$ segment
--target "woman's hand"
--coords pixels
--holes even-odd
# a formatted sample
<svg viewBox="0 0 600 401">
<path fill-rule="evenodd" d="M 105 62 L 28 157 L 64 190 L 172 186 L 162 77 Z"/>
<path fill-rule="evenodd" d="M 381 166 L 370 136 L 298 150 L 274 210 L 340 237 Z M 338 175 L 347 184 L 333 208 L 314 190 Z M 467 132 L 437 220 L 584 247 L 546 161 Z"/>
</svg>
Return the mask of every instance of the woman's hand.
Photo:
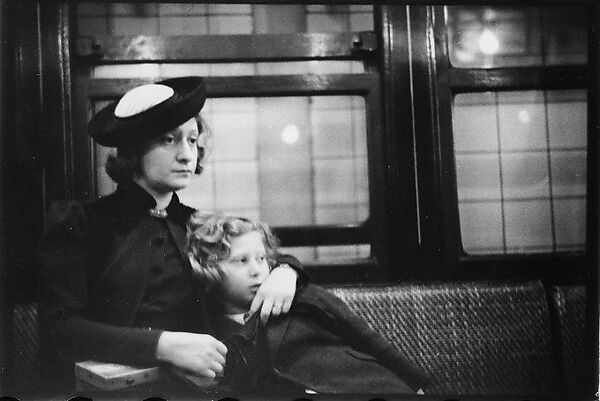
<svg viewBox="0 0 600 401">
<path fill-rule="evenodd" d="M 260 318 L 263 323 L 266 323 L 269 317 L 288 313 L 292 303 L 296 290 L 297 272 L 286 264 L 282 264 L 273 269 L 267 278 L 259 288 L 254 298 L 250 308 L 249 315 L 252 315 L 260 309 Z"/>
<path fill-rule="evenodd" d="M 224 344 L 210 335 L 181 332 L 173 332 L 165 331 L 160 335 L 156 351 L 156 356 L 157 360 L 167 362 L 185 371 L 197 376 L 211 378 L 222 375 L 226 359 L 227 349 Z"/>
</svg>

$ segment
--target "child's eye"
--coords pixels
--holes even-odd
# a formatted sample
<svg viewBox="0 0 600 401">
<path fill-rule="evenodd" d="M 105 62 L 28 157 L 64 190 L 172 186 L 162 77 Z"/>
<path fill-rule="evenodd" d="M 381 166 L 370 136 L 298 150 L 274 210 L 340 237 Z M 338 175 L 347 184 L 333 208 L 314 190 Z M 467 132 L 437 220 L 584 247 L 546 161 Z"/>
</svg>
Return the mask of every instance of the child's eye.
<svg viewBox="0 0 600 401">
<path fill-rule="evenodd" d="M 196 137 L 189 137 L 188 140 L 189 143 L 192 144 L 196 144 L 198 140 L 198 138 Z"/>
</svg>

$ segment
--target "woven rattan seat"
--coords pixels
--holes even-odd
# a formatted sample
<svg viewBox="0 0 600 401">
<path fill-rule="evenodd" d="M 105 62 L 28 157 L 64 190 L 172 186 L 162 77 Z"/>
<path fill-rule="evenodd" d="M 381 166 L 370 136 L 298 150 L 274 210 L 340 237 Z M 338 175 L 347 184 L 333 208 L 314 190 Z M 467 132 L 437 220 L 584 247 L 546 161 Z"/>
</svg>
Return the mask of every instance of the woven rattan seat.
<svg viewBox="0 0 600 401">
<path fill-rule="evenodd" d="M 520 283 L 469 282 L 465 283 L 376 285 L 356 287 L 335 287 L 330 289 L 341 298 L 372 327 L 383 335 L 412 361 L 430 374 L 432 380 L 427 392 L 431 394 L 477 394 L 534 395 L 554 393 L 557 387 L 561 393 L 577 393 L 581 385 L 584 348 L 585 297 L 583 287 L 558 287 L 545 290 L 539 281 Z M 37 307 L 35 303 L 16 304 L 13 313 L 12 358 L 10 376 L 14 378 L 26 376 L 32 372 L 38 347 L 37 318 Z M 552 354 L 552 345 L 559 347 L 556 355 Z M 551 334 L 551 321 L 558 323 Z M 561 368 L 556 369 L 556 361 L 561 362 Z M 549 304 L 553 312 L 549 314 Z"/>
<path fill-rule="evenodd" d="M 360 316 L 404 353 L 411 360 L 430 374 L 432 379 L 428 393 L 435 394 L 553 394 L 554 376 L 550 321 L 544 289 L 540 282 L 510 285 L 478 282 L 474 283 L 427 285 L 404 284 L 400 285 L 344 288 L 340 287 L 330 289 L 340 297 Z"/>
<path fill-rule="evenodd" d="M 577 394 L 583 390 L 585 374 L 583 370 L 585 363 L 584 359 L 585 353 L 585 311 L 586 307 L 585 288 L 582 286 L 562 286 L 560 287 L 552 287 L 549 292 L 557 320 L 557 332 L 554 337 L 560 342 L 556 345 L 561 351 L 559 357 L 561 360 L 561 370 L 559 373 L 562 379 L 565 391 L 571 394 Z"/>
</svg>

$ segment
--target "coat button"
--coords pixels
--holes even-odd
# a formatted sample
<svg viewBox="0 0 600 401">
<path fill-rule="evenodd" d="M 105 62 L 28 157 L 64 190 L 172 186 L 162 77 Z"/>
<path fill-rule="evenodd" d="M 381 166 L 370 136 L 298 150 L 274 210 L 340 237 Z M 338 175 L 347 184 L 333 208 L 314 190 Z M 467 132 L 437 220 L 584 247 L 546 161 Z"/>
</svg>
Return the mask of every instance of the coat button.
<svg viewBox="0 0 600 401">
<path fill-rule="evenodd" d="M 151 272 L 156 275 L 160 275 L 162 272 L 162 266 L 157 265 L 153 265 L 151 269 Z"/>
</svg>

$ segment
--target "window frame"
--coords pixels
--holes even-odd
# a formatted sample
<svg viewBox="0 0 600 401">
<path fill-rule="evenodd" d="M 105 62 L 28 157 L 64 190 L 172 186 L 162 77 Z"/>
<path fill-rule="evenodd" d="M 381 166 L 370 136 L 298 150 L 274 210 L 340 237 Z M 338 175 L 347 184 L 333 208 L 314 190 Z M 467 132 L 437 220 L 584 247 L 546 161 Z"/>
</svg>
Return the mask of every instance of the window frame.
<svg viewBox="0 0 600 401">
<path fill-rule="evenodd" d="M 589 273 L 594 263 L 592 256 L 598 253 L 598 238 L 592 222 L 597 221 L 598 211 L 598 195 L 592 184 L 598 180 L 598 172 L 595 168 L 598 162 L 597 129 L 596 125 L 598 96 L 594 90 L 596 79 L 593 72 L 597 66 L 597 51 L 593 45 L 598 40 L 593 31 L 594 22 L 590 19 L 588 38 L 588 65 L 490 68 L 455 68 L 451 66 L 448 47 L 448 28 L 444 16 L 444 6 L 430 6 L 424 20 L 415 23 L 429 32 L 433 51 L 427 54 L 427 65 L 433 70 L 429 77 L 434 90 L 431 95 L 433 121 L 430 125 L 433 137 L 429 146 L 421 146 L 419 155 L 426 159 L 428 150 L 433 157 L 429 162 L 434 165 L 435 177 L 422 177 L 425 182 L 438 181 L 439 193 L 423 194 L 425 205 L 423 209 L 441 217 L 442 231 L 431 240 L 443 250 L 437 255 L 436 262 L 443 265 L 443 271 L 434 274 L 445 279 L 516 279 L 539 278 L 555 283 L 581 282 Z M 552 90 L 557 89 L 587 89 L 588 109 L 587 206 L 586 251 L 525 254 L 470 255 L 463 252 L 460 231 L 457 185 L 452 134 L 452 103 L 455 95 L 460 93 L 508 90 Z M 594 15 L 592 5 L 589 14 Z M 434 205 L 443 204 L 441 208 Z"/>
</svg>

